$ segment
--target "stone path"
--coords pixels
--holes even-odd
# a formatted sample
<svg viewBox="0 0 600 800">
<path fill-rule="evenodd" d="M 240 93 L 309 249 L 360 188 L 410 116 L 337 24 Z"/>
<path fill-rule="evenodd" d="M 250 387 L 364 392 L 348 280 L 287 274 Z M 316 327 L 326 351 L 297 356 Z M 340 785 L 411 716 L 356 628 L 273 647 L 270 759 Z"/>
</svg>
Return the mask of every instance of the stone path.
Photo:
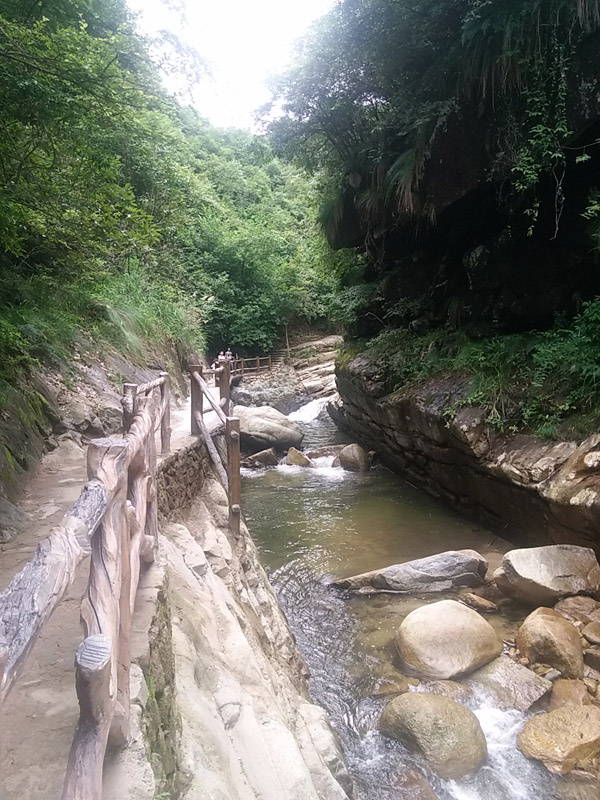
<svg viewBox="0 0 600 800">
<path fill-rule="evenodd" d="M 89 562 L 87 558 L 80 566 L 73 585 L 44 628 L 25 665 L 4 707 L 3 732 L 5 751 L 2 761 L 0 800 L 59 800 L 69 751 L 78 714 L 74 675 L 74 654 L 82 638 L 79 617 L 80 602 L 87 585 Z M 70 439 L 62 439 L 56 450 L 46 455 L 25 488 L 19 507 L 31 517 L 32 525 L 13 542 L 0 546 L 0 590 L 4 589 L 13 577 L 32 556 L 38 543 L 61 521 L 64 514 L 77 498 L 86 480 L 86 450 Z M 171 453 L 189 444 L 194 440 L 190 433 L 190 400 L 179 406 L 173 405 L 171 411 Z M 203 416 L 209 429 L 216 427 L 218 420 L 213 410 Z M 214 395 L 218 400 L 218 389 L 213 389 Z"/>
</svg>

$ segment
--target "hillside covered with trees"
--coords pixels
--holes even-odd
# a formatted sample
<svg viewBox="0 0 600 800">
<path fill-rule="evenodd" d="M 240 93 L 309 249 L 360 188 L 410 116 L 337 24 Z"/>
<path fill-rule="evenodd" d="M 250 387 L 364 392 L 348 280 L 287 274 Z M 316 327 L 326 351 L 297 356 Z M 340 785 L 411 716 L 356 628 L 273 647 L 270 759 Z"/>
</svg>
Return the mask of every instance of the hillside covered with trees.
<svg viewBox="0 0 600 800">
<path fill-rule="evenodd" d="M 266 140 L 236 130 L 219 130 L 165 94 L 147 42 L 138 36 L 124 0 L 49 0 L 24 3 L 6 0 L 0 2 L 0 395 L 2 401 L 38 363 L 67 367 L 74 345 L 109 342 L 133 358 L 141 358 L 146 345 L 169 342 L 184 350 L 230 346 L 242 353 L 268 352 L 287 320 L 320 318 L 330 289 L 323 266 L 329 255 L 316 223 L 316 190 L 304 173 L 274 156 Z M 169 70 L 197 70 L 202 66 L 168 38 L 160 46 Z"/>
<path fill-rule="evenodd" d="M 353 340 L 348 352 L 366 349 L 383 369 L 389 392 L 435 375 L 457 373 L 472 376 L 467 403 L 483 404 L 490 420 L 503 429 L 525 427 L 546 435 L 557 435 L 566 417 L 580 434 L 598 426 L 600 401 L 600 268 L 597 257 L 600 231 L 600 3 L 589 0 L 341 0 L 300 45 L 296 66 L 280 79 L 275 91 L 284 113 L 270 128 L 278 149 L 315 171 L 325 170 L 329 178 L 322 197 L 321 220 L 333 249 L 352 248 L 363 256 L 363 267 L 345 273 L 337 300 Z"/>
</svg>

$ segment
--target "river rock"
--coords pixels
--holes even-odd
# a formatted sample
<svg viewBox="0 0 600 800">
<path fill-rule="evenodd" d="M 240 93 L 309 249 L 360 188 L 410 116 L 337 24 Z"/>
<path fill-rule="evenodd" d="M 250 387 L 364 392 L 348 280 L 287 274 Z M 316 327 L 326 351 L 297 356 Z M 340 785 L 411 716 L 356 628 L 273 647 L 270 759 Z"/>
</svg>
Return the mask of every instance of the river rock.
<svg viewBox="0 0 600 800">
<path fill-rule="evenodd" d="M 504 710 L 515 709 L 522 712 L 526 711 L 537 701 L 552 689 L 553 684 L 548 680 L 514 661 L 506 655 L 501 655 L 469 676 L 466 680 L 467 686 L 477 691 L 482 692 L 491 697 L 493 704 Z"/>
<path fill-rule="evenodd" d="M 472 698 L 473 692 L 468 686 L 451 680 L 439 680 L 420 683 L 419 686 L 409 690 L 442 696 L 446 697 L 458 703 L 465 704 Z"/>
<path fill-rule="evenodd" d="M 242 444 L 253 451 L 256 451 L 271 447 L 279 449 L 285 449 L 291 447 L 299 447 L 304 435 L 302 429 L 294 422 L 288 419 L 284 414 L 269 406 L 263 406 L 255 408 L 240 406 L 234 406 L 233 415 L 240 418 L 240 429 Z"/>
<path fill-rule="evenodd" d="M 596 645 L 600 645 L 600 622 L 596 621 L 591 621 L 586 625 L 582 628 L 581 632 L 584 637 L 592 644 Z"/>
<path fill-rule="evenodd" d="M 553 609 L 547 608 L 538 608 L 527 617 L 519 629 L 516 642 L 519 650 L 531 663 L 541 663 L 546 664 L 559 670 L 565 678 L 583 678 L 583 651 L 579 634 L 577 628 Z"/>
<path fill-rule="evenodd" d="M 411 800 L 439 800 L 438 796 L 422 774 L 414 770 L 410 769 L 404 771 L 400 776 L 395 786 L 401 793 L 397 796 Z"/>
<path fill-rule="evenodd" d="M 355 443 L 346 446 L 339 452 L 338 457 L 342 468 L 349 471 L 365 471 L 369 469 L 370 465 L 370 461 L 368 453 L 359 445 Z"/>
<path fill-rule="evenodd" d="M 466 592 L 460 594 L 458 600 L 462 603 L 472 608 L 480 613 L 492 613 L 498 611 L 498 607 L 494 602 L 474 593 Z"/>
<path fill-rule="evenodd" d="M 290 447 L 287 454 L 286 460 L 286 464 L 293 466 L 309 467 L 314 466 L 313 462 L 303 453 L 294 447 Z"/>
<path fill-rule="evenodd" d="M 556 611 L 569 620 L 573 622 L 581 622 L 585 624 L 591 621 L 595 612 L 600 608 L 600 603 L 592 598 L 587 596 L 575 596 L 563 598 L 553 607 Z"/>
<path fill-rule="evenodd" d="M 538 714 L 526 722 L 517 739 L 518 748 L 528 757 L 541 761 L 551 772 L 565 774 L 590 760 L 600 753 L 600 709 L 595 706 L 578 706 L 568 705 L 547 713 Z"/>
<path fill-rule="evenodd" d="M 14 539 L 30 525 L 30 520 L 28 515 L 4 498 L 0 497 L 0 544 L 8 543 Z"/>
<path fill-rule="evenodd" d="M 307 457 L 314 459 L 324 457 L 337 457 L 339 454 L 347 445 L 342 444 L 340 445 L 332 445 L 315 448 L 306 452 Z"/>
<path fill-rule="evenodd" d="M 586 685 L 582 680 L 574 679 L 558 679 L 553 684 L 548 707 L 549 712 L 564 706 L 571 706 L 590 705 L 592 701 Z"/>
<path fill-rule="evenodd" d="M 417 593 L 446 591 L 458 586 L 477 586 L 482 584 L 489 564 L 480 554 L 472 550 L 461 550 L 447 552 L 395 565 L 335 581 L 333 585 L 353 590 L 369 589 L 375 592 L 380 591 L 410 592 Z"/>
<path fill-rule="evenodd" d="M 278 466 L 278 459 L 277 454 L 274 448 L 270 448 L 258 452 L 246 458 L 245 462 L 248 466 L 257 468 L 274 466 Z"/>
<path fill-rule="evenodd" d="M 504 555 L 501 565 L 493 576 L 499 589 L 508 596 L 533 605 L 542 606 L 552 605 L 564 596 L 582 594 L 593 594 L 600 591 L 600 567 L 593 549 L 573 545 L 560 544 L 540 547 L 512 550 Z"/>
<path fill-rule="evenodd" d="M 503 647 L 502 641 L 488 622 L 475 611 L 454 600 L 442 600 L 416 609 L 406 616 L 395 635 L 395 646 L 402 660 L 410 670 L 422 676 L 434 679 L 446 679 L 466 675 L 494 659 L 501 654 Z"/>
<path fill-rule="evenodd" d="M 478 720 L 470 709 L 446 697 L 423 693 L 408 693 L 395 698 L 385 707 L 380 720 L 380 727 L 383 733 L 402 742 L 422 753 L 433 770 L 442 778 L 458 780 L 476 771 L 484 762 L 487 756 L 486 740 Z"/>
</svg>

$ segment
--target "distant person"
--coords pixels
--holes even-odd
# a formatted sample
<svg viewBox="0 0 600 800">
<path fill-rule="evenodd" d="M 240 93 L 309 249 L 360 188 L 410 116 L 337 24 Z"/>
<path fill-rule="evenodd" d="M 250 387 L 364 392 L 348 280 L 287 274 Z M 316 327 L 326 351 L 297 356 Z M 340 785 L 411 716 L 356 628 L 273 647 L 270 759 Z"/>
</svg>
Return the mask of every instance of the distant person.
<svg viewBox="0 0 600 800">
<path fill-rule="evenodd" d="M 230 361 L 234 360 L 233 359 L 233 354 L 230 347 L 229 347 L 226 352 L 225 355 L 226 359 Z"/>
<path fill-rule="evenodd" d="M 227 358 L 224 352 L 225 351 L 220 351 L 220 352 L 217 358 L 218 363 L 221 364 L 228 360 L 227 359 Z"/>
</svg>

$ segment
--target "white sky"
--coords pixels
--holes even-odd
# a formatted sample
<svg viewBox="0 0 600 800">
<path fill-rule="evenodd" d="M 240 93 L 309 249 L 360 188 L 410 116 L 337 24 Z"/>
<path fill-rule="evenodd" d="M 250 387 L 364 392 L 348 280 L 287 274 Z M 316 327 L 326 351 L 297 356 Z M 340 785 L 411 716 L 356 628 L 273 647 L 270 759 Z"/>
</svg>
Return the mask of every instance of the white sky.
<svg viewBox="0 0 600 800">
<path fill-rule="evenodd" d="M 266 83 L 269 74 L 280 72 L 291 60 L 293 43 L 306 29 L 311 22 L 328 11 L 336 0 L 202 0 L 179 0 L 185 9 L 184 16 L 169 9 L 159 0 L 128 0 L 129 6 L 140 15 L 140 32 L 150 34 L 165 29 L 177 34 L 183 42 L 194 47 L 208 64 L 213 77 L 206 76 L 193 92 L 193 104 L 201 115 L 207 117 L 213 125 L 252 128 L 255 110 L 270 99 Z"/>
</svg>

